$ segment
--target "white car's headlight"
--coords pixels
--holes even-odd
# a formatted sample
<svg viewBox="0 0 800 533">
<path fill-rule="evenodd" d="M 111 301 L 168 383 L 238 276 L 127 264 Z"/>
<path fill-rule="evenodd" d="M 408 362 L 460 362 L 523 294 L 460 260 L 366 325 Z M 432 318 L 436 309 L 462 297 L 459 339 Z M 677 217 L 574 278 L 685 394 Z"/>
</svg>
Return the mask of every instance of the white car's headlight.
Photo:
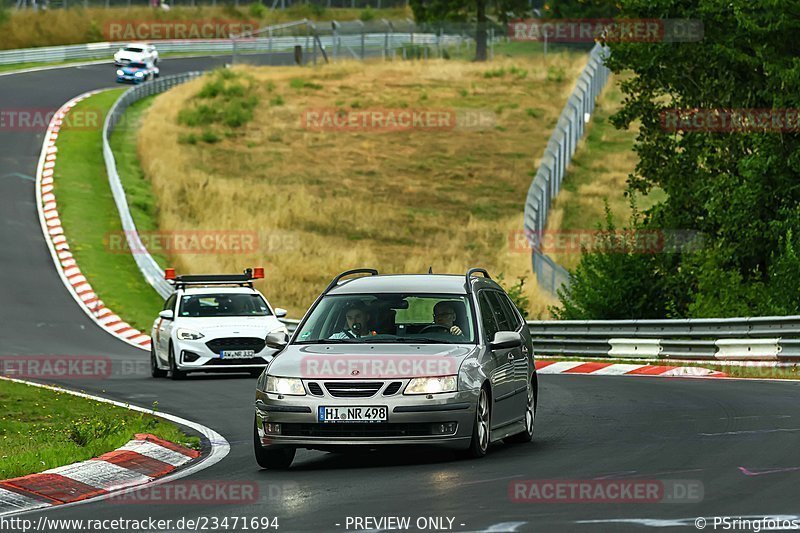
<svg viewBox="0 0 800 533">
<path fill-rule="evenodd" d="M 193 330 L 181 328 L 177 332 L 177 336 L 179 340 L 198 340 L 204 338 L 204 335 L 201 333 Z"/>
<path fill-rule="evenodd" d="M 124 75 L 124 71 L 120 69 L 119 68 L 116 72 L 118 76 L 122 76 Z"/>
<path fill-rule="evenodd" d="M 444 377 L 416 378 L 410 380 L 403 394 L 432 394 L 450 392 L 455 392 L 457 389 L 457 376 L 442 376 Z"/>
<path fill-rule="evenodd" d="M 268 375 L 266 382 L 266 392 L 284 395 L 295 395 L 302 396 L 306 394 L 301 380 L 294 378 L 287 378 L 271 376 Z"/>
<path fill-rule="evenodd" d="M 134 75 L 137 77 L 143 77 L 144 75 L 144 73 L 140 71 L 137 71 Z"/>
</svg>

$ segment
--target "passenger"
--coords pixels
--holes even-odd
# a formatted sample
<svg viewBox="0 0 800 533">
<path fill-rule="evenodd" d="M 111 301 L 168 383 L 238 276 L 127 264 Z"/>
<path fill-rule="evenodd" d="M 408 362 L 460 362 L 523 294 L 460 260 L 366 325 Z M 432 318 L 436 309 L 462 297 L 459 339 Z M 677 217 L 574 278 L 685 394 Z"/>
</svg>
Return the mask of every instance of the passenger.
<svg viewBox="0 0 800 533">
<path fill-rule="evenodd" d="M 459 336 L 463 333 L 460 327 L 454 323 L 456 322 L 457 316 L 454 306 L 446 301 L 443 301 L 436 304 L 433 311 L 434 324 L 448 328 L 449 333 L 455 336 Z"/>
<path fill-rule="evenodd" d="M 368 325 L 370 316 L 364 304 L 360 303 L 354 303 L 348 309 L 346 313 L 346 326 L 343 331 L 333 334 L 329 339 L 354 339 L 373 335 L 377 333 L 369 330 Z"/>
</svg>

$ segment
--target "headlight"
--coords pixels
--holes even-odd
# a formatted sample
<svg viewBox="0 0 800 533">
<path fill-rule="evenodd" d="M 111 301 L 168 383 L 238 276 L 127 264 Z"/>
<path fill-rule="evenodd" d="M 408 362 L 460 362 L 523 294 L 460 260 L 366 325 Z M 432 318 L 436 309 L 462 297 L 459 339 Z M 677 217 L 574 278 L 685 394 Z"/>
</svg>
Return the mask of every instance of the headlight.
<svg viewBox="0 0 800 533">
<path fill-rule="evenodd" d="M 410 381 L 403 394 L 432 394 L 450 392 L 455 392 L 457 389 L 457 380 L 456 376 L 445 376 L 441 377 L 421 378 L 415 378 Z"/>
<path fill-rule="evenodd" d="M 284 395 L 296 395 L 301 396 L 306 394 L 301 380 L 294 378 L 287 378 L 271 376 L 267 375 L 266 390 L 268 393 L 272 393 Z"/>
<path fill-rule="evenodd" d="M 118 77 L 119 76 L 123 76 L 124 74 L 123 70 L 119 69 L 116 72 Z"/>
<path fill-rule="evenodd" d="M 203 338 L 204 336 L 203 334 L 192 330 L 180 328 L 177 332 L 177 336 L 179 340 L 198 340 Z"/>
<path fill-rule="evenodd" d="M 140 71 L 137 71 L 134 75 L 137 77 L 143 77 L 144 75 L 144 73 Z"/>
</svg>

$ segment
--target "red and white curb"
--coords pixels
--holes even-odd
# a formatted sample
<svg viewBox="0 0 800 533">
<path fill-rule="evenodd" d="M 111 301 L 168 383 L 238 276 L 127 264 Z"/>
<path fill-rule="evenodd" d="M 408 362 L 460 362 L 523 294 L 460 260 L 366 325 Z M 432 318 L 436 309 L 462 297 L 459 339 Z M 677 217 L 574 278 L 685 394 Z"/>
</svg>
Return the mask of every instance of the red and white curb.
<svg viewBox="0 0 800 533">
<path fill-rule="evenodd" d="M 94 459 L 52 469 L 32 475 L 0 481 L 0 515 L 10 512 L 37 510 L 46 507 L 75 502 L 112 493 L 122 489 L 145 484 L 170 473 L 179 467 L 199 457 L 199 452 L 170 442 L 148 434 L 136 434 L 135 439 L 120 448 Z"/>
<path fill-rule="evenodd" d="M 616 376 L 622 375 L 627 376 L 690 377 L 719 378 L 728 377 L 725 373 L 701 367 L 631 364 L 573 361 L 555 361 L 537 360 L 535 364 L 538 374 L 582 374 Z"/>
<path fill-rule="evenodd" d="M 144 488 L 178 480 L 217 464 L 230 453 L 230 443 L 216 431 L 201 424 L 170 414 L 64 388 L 0 376 L 2 380 L 59 392 L 104 403 L 155 416 L 192 429 L 199 433 L 210 447 L 209 453 L 200 453 L 151 436 L 137 439 L 114 451 L 92 460 L 54 469 L 22 478 L 0 481 L 0 517 L 32 511 L 42 512 L 58 506 L 63 507 L 77 505 L 101 499 L 116 497 L 135 492 Z M 57 487 L 66 488 L 60 499 L 54 491 Z M 39 480 L 39 484 L 23 481 L 29 478 Z M 66 478 L 60 486 L 55 483 Z"/>
<path fill-rule="evenodd" d="M 77 103 L 102 91 L 95 90 L 81 95 L 64 104 L 53 116 L 46 132 L 36 176 L 37 207 L 43 232 L 58 272 L 68 290 L 79 305 L 93 321 L 110 334 L 135 347 L 150 350 L 150 336 L 132 327 L 104 305 L 80 270 L 72 253 L 59 216 L 55 191 L 55 168 L 58 151 L 57 142 L 60 130 L 67 114 Z"/>
</svg>

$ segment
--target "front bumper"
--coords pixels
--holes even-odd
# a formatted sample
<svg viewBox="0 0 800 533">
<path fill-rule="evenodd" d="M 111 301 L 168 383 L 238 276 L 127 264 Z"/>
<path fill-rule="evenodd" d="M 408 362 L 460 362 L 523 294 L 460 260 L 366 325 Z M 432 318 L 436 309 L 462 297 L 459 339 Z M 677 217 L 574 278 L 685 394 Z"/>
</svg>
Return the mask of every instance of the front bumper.
<svg viewBox="0 0 800 533">
<path fill-rule="evenodd" d="M 144 82 L 146 79 L 146 77 L 139 77 L 124 75 L 126 76 L 117 76 L 117 83 L 132 83 L 136 84 Z"/>
<path fill-rule="evenodd" d="M 262 445 L 287 445 L 315 449 L 334 449 L 340 446 L 433 445 L 461 449 L 469 445 L 472 435 L 478 391 L 464 391 L 432 395 L 432 397 L 403 395 L 401 391 L 391 396 L 383 396 L 379 393 L 369 398 L 334 398 L 324 391 L 325 397 L 307 396 L 281 396 L 257 390 L 256 407 L 256 425 Z M 388 422 L 358 423 L 320 423 L 317 417 L 319 407 L 349 407 L 353 406 L 387 406 Z M 280 433 L 273 431 L 267 434 L 264 424 L 280 424 Z M 455 423 L 455 430 L 450 433 L 441 433 L 442 425 Z"/>
<path fill-rule="evenodd" d="M 277 350 L 265 347 L 255 353 L 254 357 L 243 359 L 230 358 L 225 360 L 219 353 L 213 352 L 205 343 L 209 341 L 208 337 L 196 341 L 187 340 L 173 341 L 177 369 L 183 371 L 221 372 L 260 369 L 265 368 L 272 359 Z"/>
</svg>

